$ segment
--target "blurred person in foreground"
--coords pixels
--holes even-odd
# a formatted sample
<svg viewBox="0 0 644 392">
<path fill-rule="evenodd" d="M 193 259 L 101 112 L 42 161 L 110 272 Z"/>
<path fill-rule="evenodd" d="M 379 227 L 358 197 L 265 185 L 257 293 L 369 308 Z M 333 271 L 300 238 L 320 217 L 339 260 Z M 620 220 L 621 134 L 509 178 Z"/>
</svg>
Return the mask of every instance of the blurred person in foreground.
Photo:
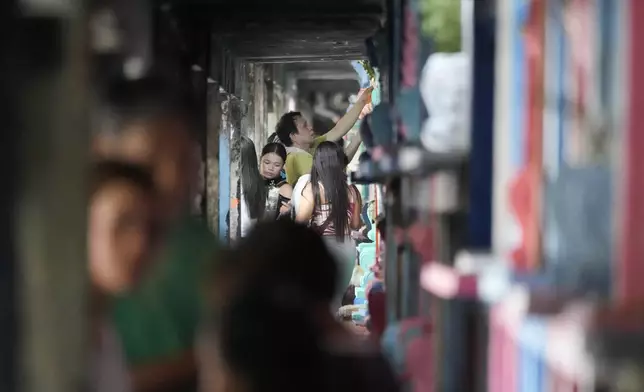
<svg viewBox="0 0 644 392">
<path fill-rule="evenodd" d="M 194 391 L 196 387 L 196 366 L 193 352 L 196 329 L 201 311 L 200 278 L 205 261 L 212 259 L 218 247 L 216 239 L 202 221 L 190 216 L 189 210 L 196 184 L 199 164 L 194 153 L 197 143 L 192 133 L 192 104 L 181 91 L 162 79 L 151 77 L 133 81 L 121 80 L 112 82 L 103 97 L 99 113 L 94 147 L 97 158 L 106 158 L 141 164 L 151 169 L 158 192 L 160 216 L 164 225 L 164 239 L 159 256 L 152 265 L 139 290 L 119 297 L 115 303 L 113 317 L 127 356 L 135 391 Z"/>
<path fill-rule="evenodd" d="M 97 392 L 131 392 L 131 382 L 122 348 L 110 317 L 111 298 L 132 291 L 139 282 L 143 268 L 151 256 L 155 231 L 153 206 L 155 202 L 155 195 L 152 177 L 146 170 L 137 166 L 118 162 L 101 162 L 94 166 L 91 175 L 91 184 L 88 213 L 88 267 L 92 287 L 91 332 L 93 352 L 92 361 L 91 390 Z"/>
<path fill-rule="evenodd" d="M 337 391 L 394 392 L 400 389 L 394 374 L 375 344 L 352 333 L 336 320 L 330 311 L 330 305 L 336 292 L 338 268 L 324 243 L 314 231 L 291 221 L 261 222 L 227 254 L 216 267 L 216 271 L 208 297 L 208 322 L 204 325 L 200 355 L 202 380 L 201 392 L 232 391 L 248 392 L 279 391 L 286 392 L 293 391 L 326 392 Z"/>
</svg>

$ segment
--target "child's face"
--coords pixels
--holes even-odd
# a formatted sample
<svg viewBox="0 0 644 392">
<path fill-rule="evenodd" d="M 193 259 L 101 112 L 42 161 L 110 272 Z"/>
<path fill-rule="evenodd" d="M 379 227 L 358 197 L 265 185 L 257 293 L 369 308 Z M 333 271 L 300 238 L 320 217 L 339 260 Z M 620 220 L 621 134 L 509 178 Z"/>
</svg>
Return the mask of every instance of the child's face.
<svg viewBox="0 0 644 392">
<path fill-rule="evenodd" d="M 89 268 L 92 282 L 105 292 L 112 294 L 127 292 L 138 282 L 142 269 L 151 251 L 153 224 L 153 209 L 151 197 L 135 186 L 125 181 L 115 180 L 104 185 L 94 195 L 90 202 L 89 215 L 89 232 L 88 236 Z"/>
<path fill-rule="evenodd" d="M 274 179 L 279 177 L 282 169 L 284 165 L 284 161 L 280 156 L 275 153 L 270 152 L 266 154 L 261 157 L 260 168 L 261 174 L 264 178 L 269 179 Z"/>
</svg>

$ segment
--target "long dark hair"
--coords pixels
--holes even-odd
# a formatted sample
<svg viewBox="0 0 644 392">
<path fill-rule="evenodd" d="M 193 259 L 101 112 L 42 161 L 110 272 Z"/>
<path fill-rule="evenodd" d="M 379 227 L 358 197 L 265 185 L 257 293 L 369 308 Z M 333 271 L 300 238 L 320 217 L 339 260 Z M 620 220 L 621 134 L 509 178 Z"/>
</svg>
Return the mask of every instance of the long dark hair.
<svg viewBox="0 0 644 392">
<path fill-rule="evenodd" d="M 307 302 L 298 297 L 292 286 L 282 281 L 279 288 L 267 282 L 250 281 L 224 307 L 221 314 L 220 341 L 222 357 L 230 368 L 247 382 L 252 392 L 276 391 L 291 392 L 301 391 L 303 384 L 311 384 L 306 387 L 307 391 L 321 392 L 328 391 L 324 386 L 325 354 L 321 348 L 322 332 L 317 326 L 311 314 L 306 308 Z"/>
<path fill-rule="evenodd" d="M 247 137 L 241 135 L 240 142 L 240 167 L 241 177 L 240 175 L 241 188 L 249 213 L 250 218 L 255 219 L 259 218 L 263 215 L 265 207 L 267 192 L 263 179 L 259 171 L 256 150 L 253 141 Z"/>
<path fill-rule="evenodd" d="M 349 192 L 347 182 L 347 177 L 345 171 L 345 155 L 341 147 L 335 143 L 326 141 L 320 144 L 315 151 L 311 173 L 311 182 L 314 199 L 314 208 L 321 204 L 320 191 L 320 185 L 322 185 L 327 203 L 331 205 L 329 217 L 334 226 L 336 237 L 342 240 L 346 235 L 348 231 L 348 222 L 347 213 L 349 209 Z"/>
<path fill-rule="evenodd" d="M 282 144 L 277 133 L 278 132 L 273 132 L 267 139 L 267 143 L 275 143 Z"/>
</svg>

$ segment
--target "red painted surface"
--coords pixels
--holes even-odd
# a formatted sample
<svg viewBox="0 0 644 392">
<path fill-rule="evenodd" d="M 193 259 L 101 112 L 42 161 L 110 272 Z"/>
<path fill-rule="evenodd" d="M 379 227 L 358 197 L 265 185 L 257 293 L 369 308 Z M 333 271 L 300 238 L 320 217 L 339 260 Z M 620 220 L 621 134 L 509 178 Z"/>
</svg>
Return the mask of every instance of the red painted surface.
<svg viewBox="0 0 644 392">
<path fill-rule="evenodd" d="M 503 352 L 502 348 L 503 336 L 499 320 L 499 312 L 497 307 L 492 307 L 490 311 L 490 324 L 489 333 L 488 356 L 488 391 L 502 391 L 502 386 L 503 382 L 502 375 L 502 356 Z"/>
<path fill-rule="evenodd" d="M 431 225 L 420 222 L 417 222 L 405 229 L 400 228 L 396 228 L 394 234 L 397 243 L 408 242 L 413 248 L 423 262 L 429 261 L 434 259 L 434 254 L 435 248 L 433 243 L 434 233 Z"/>
<path fill-rule="evenodd" d="M 595 39 L 595 32 L 598 27 L 597 20 L 595 1 L 585 0 L 571 0 L 565 5 L 563 21 L 566 32 L 569 55 L 567 78 L 571 79 L 572 91 L 567 93 L 571 100 L 573 109 L 570 128 L 568 130 L 566 159 L 571 163 L 584 162 L 587 154 L 587 143 L 588 135 L 584 134 L 589 130 L 586 122 L 590 91 L 589 86 L 596 84 L 593 74 L 595 50 L 597 46 Z"/>
<path fill-rule="evenodd" d="M 382 290 L 377 292 L 370 292 L 368 295 L 368 307 L 371 324 L 371 333 L 376 341 L 380 341 L 386 328 L 386 293 Z"/>
<path fill-rule="evenodd" d="M 551 371 L 551 376 L 553 381 L 552 386 L 552 392 L 579 392 L 579 387 L 577 383 L 573 380 L 567 377 L 557 373 L 558 372 Z"/>
<path fill-rule="evenodd" d="M 523 236 L 520 246 L 513 250 L 511 257 L 514 263 L 514 267 L 519 271 L 525 271 L 530 269 L 531 263 L 530 253 L 534 252 L 534 248 L 539 244 L 534 242 L 536 237 L 534 231 L 535 227 L 533 223 L 539 216 L 532 206 L 535 206 L 537 194 L 539 187 L 535 185 L 534 176 L 526 166 L 517 173 L 516 177 L 512 181 L 509 186 L 509 202 L 519 226 L 522 230 Z"/>
<path fill-rule="evenodd" d="M 532 0 L 530 8 L 530 15 L 525 27 L 527 91 L 527 112 L 525 129 L 526 133 L 525 144 L 525 159 L 524 166 L 517 174 L 509 190 L 512 207 L 523 234 L 522 244 L 513 252 L 512 256 L 516 269 L 524 271 L 532 271 L 540 266 L 541 230 L 541 192 L 543 160 L 543 118 L 545 25 L 545 0 Z"/>
<path fill-rule="evenodd" d="M 592 325 L 599 330 L 604 330 L 621 331 L 629 333 L 634 333 L 641 330 L 642 325 L 644 325 L 644 303 L 639 302 L 632 302 L 628 304 L 613 306 L 609 308 L 601 308 L 597 310 L 593 316 Z"/>
<path fill-rule="evenodd" d="M 417 18 L 413 10 L 408 6 L 406 6 L 404 12 L 404 23 L 402 57 L 402 64 L 401 85 L 405 88 L 411 88 L 417 85 L 418 81 L 418 71 L 419 31 Z"/>
<path fill-rule="evenodd" d="M 621 226 L 616 239 L 620 245 L 619 252 L 616 258 L 615 272 L 616 280 L 616 295 L 618 300 L 622 302 L 631 302 L 644 299 L 644 285 L 641 280 L 644 275 L 644 177 L 642 171 L 644 167 L 644 155 L 641 150 L 644 146 L 644 72 L 644 22 L 644 1 L 638 0 L 629 0 L 630 9 L 625 13 L 629 19 L 630 30 L 629 45 L 627 52 L 630 59 L 628 78 L 625 85 L 629 95 L 629 110 L 627 114 L 627 127 L 624 132 L 623 149 L 623 187 L 621 205 Z"/>
<path fill-rule="evenodd" d="M 536 166 L 540 168 L 542 166 L 543 146 L 543 126 L 544 72 L 545 34 L 545 0 L 532 0 L 529 20 L 525 30 L 527 46 L 526 46 L 528 85 L 528 101 L 527 134 L 526 156 L 527 164 L 532 167 Z"/>
<path fill-rule="evenodd" d="M 415 339 L 409 343 L 408 349 L 406 355 L 406 360 L 409 365 L 408 367 L 412 382 L 414 392 L 434 392 L 433 383 L 432 360 L 433 351 L 432 344 L 432 339 L 429 332 L 425 332 L 421 337 Z"/>
<path fill-rule="evenodd" d="M 434 373 L 432 365 L 433 361 L 432 331 L 433 329 L 432 325 L 427 319 L 420 317 L 413 318 L 402 320 L 399 325 L 399 341 L 404 351 L 405 361 L 405 372 L 403 379 L 411 383 L 413 392 L 433 392 L 434 388 Z"/>
</svg>

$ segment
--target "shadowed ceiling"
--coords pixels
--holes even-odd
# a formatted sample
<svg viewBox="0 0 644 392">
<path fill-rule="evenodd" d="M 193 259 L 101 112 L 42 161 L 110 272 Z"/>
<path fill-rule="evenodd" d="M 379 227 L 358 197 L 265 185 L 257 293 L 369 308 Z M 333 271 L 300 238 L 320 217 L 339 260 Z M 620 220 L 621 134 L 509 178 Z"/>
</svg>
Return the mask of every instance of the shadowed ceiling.
<svg viewBox="0 0 644 392">
<path fill-rule="evenodd" d="M 174 6 L 180 8 L 183 15 L 191 20 L 208 21 L 213 35 L 222 40 L 236 57 L 253 62 L 273 63 L 333 61 L 364 58 L 364 40 L 374 34 L 381 25 L 383 9 L 381 0 L 329 0 L 323 1 L 261 0 L 185 0 L 175 1 Z"/>
</svg>

